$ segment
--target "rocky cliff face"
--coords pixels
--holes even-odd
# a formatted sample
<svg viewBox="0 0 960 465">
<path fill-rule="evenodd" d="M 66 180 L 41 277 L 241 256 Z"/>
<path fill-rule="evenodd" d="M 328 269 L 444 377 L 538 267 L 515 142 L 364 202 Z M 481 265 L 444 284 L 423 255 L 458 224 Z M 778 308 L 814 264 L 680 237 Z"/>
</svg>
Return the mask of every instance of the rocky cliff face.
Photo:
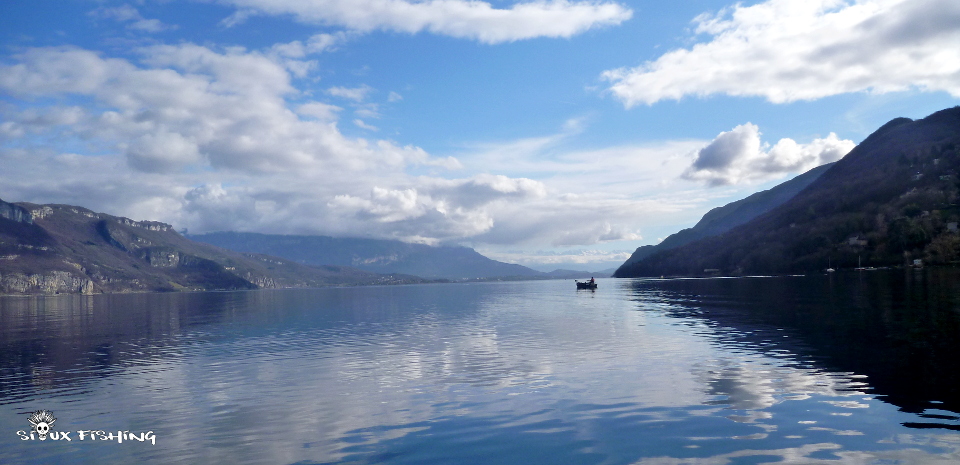
<svg viewBox="0 0 960 465">
<path fill-rule="evenodd" d="M 90 278 L 63 271 L 49 271 L 51 272 L 36 274 L 12 273 L 0 274 L 0 292 L 7 294 L 57 294 L 62 293 L 85 294 L 93 294 L 95 289 L 94 283 Z"/>
<path fill-rule="evenodd" d="M 14 222 L 32 224 L 32 214 L 26 209 L 17 205 L 5 202 L 0 199 L 0 218 L 8 219 Z"/>
<path fill-rule="evenodd" d="M 313 267 L 278 258 L 233 252 L 189 240 L 176 232 L 171 225 L 152 221 L 138 221 L 91 211 L 82 207 L 59 205 L 14 204 L 0 201 L 0 294 L 36 294 L 165 291 L 299 287 L 416 282 L 423 280 L 409 276 L 385 276 L 345 267 Z"/>
</svg>

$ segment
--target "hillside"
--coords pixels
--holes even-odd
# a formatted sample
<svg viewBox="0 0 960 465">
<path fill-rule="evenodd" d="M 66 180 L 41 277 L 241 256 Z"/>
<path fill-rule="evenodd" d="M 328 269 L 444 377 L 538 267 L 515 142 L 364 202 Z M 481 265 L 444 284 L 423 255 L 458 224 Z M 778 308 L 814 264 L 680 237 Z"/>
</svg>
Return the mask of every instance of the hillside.
<svg viewBox="0 0 960 465">
<path fill-rule="evenodd" d="M 721 235 L 710 237 L 673 249 L 656 253 L 637 263 L 622 267 L 616 276 L 703 275 L 708 268 L 726 274 L 783 273 L 808 272 L 824 269 L 829 263 L 836 267 L 911 265 L 916 258 L 928 264 L 945 264 L 960 260 L 960 236 L 957 232 L 960 210 L 957 204 L 960 191 L 960 107 L 953 107 L 916 121 L 899 117 L 884 125 L 797 195 L 778 207 Z"/>
<path fill-rule="evenodd" d="M 808 186 L 835 163 L 828 163 L 812 169 L 770 189 L 755 193 L 745 198 L 708 211 L 695 226 L 680 231 L 667 237 L 660 244 L 640 246 L 621 267 L 630 266 L 657 252 L 676 248 L 703 238 L 721 234 L 749 221 L 786 202 Z"/>
<path fill-rule="evenodd" d="M 368 284 L 423 281 L 410 276 L 385 276 L 346 267 L 313 267 L 266 255 L 237 253 L 189 240 L 174 231 L 170 225 L 149 221 L 137 221 L 96 212 L 80 207 L 65 205 L 38 205 L 26 203 L 8 203 L 0 200 L 0 294 L 58 293 L 82 293 L 270 288 Z"/>
<path fill-rule="evenodd" d="M 218 232 L 200 235 L 189 235 L 191 239 L 240 252 L 262 253 L 280 257 L 310 265 L 329 265 L 348 266 L 375 273 L 401 273 L 431 278 L 464 279 L 503 277 L 539 277 L 542 273 L 520 265 L 504 263 L 490 259 L 467 247 L 436 247 L 420 244 L 412 244 L 399 241 L 355 238 L 337 238 L 325 236 L 274 235 L 254 233 Z"/>
</svg>

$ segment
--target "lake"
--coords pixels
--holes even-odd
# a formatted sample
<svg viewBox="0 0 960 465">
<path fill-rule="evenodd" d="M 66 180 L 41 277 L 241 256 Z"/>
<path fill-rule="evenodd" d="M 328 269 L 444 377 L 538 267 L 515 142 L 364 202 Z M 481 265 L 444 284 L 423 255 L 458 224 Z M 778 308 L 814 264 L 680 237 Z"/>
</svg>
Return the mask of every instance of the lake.
<svg viewBox="0 0 960 465">
<path fill-rule="evenodd" d="M 194 293 L 0 298 L 0 463 L 551 464 L 959 463 L 960 447 L 960 272 L 954 269 L 848 272 L 800 277 L 652 280 L 600 279 L 598 291 L 577 291 L 572 280 Z M 47 439 L 30 438 L 30 413 L 47 409 L 57 418 Z"/>
</svg>

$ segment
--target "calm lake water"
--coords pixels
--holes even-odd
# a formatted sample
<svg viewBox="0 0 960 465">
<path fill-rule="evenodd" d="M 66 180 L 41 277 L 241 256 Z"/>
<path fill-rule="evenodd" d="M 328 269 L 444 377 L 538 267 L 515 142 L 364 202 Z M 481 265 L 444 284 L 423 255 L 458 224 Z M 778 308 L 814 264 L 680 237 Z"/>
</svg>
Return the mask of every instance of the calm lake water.
<svg viewBox="0 0 960 465">
<path fill-rule="evenodd" d="M 680 280 L 601 280 L 597 292 L 576 291 L 571 280 L 241 292 L 0 298 L 0 463 L 563 464 L 959 463 L 960 457 L 960 274 L 955 270 L 897 270 L 798 277 Z M 31 411 L 49 409 L 56 417 L 53 432 L 70 432 L 70 440 L 20 440 Z M 80 430 L 152 432 L 156 442 L 79 439 Z"/>
</svg>

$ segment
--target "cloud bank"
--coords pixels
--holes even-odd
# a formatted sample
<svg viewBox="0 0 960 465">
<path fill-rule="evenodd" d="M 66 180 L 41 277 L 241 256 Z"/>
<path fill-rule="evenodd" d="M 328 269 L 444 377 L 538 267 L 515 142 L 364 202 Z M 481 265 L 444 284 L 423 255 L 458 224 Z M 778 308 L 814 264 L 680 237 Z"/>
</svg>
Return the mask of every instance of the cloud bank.
<svg viewBox="0 0 960 465">
<path fill-rule="evenodd" d="M 759 127 L 750 123 L 738 126 L 727 132 L 722 132 L 710 143 L 698 151 L 693 162 L 682 175 L 686 179 L 700 181 L 712 186 L 729 185 L 770 180 L 792 173 L 801 173 L 817 166 L 839 160 L 856 146 L 852 140 L 841 140 L 832 132 L 825 138 L 816 139 L 808 144 L 800 144 L 789 138 L 782 139 L 772 147 L 762 142 Z"/>
<path fill-rule="evenodd" d="M 495 8 L 489 3 L 476 0 L 439 0 L 419 1 L 397 0 L 316 0 L 308 2 L 297 0 L 221 0 L 222 3 L 237 7 L 239 11 L 223 22 L 228 26 L 236 25 L 252 15 L 258 14 L 292 16 L 303 23 L 342 27 L 359 32 L 382 30 L 413 34 L 423 32 L 474 40 L 484 43 L 493 44 L 541 37 L 568 38 L 593 28 L 620 24 L 632 17 L 632 11 L 617 3 L 590 1 L 548 0 L 516 3 L 508 8 Z"/>
<path fill-rule="evenodd" d="M 5 200 L 78 204 L 109 213 L 168 222 L 192 232 L 227 230 L 390 238 L 429 243 L 469 241 L 508 244 L 525 242 L 575 245 L 638 238 L 635 221 L 651 202 L 597 197 L 577 198 L 526 176 L 463 172 L 464 166 L 456 157 L 434 157 L 419 147 L 344 135 L 338 125 L 342 108 L 300 93 L 287 59 L 273 50 L 217 49 L 191 44 L 142 47 L 137 61 L 109 57 L 76 47 L 30 48 L 0 64 L 0 93 L 9 98 L 0 108 L 3 120 L 0 124 L 0 195 Z M 371 87 L 331 88 L 329 98 L 365 102 L 377 95 Z M 576 208 L 584 200 L 592 202 L 590 209 Z M 358 119 L 357 126 L 375 129 Z"/>
<path fill-rule="evenodd" d="M 697 35 L 705 35 L 709 39 L 688 49 L 674 50 L 640 66 L 606 71 L 601 76 L 612 83 L 608 90 L 628 107 L 688 96 L 703 97 L 716 94 L 757 97 L 776 103 L 810 100 L 851 92 L 883 93 L 916 89 L 923 91 L 944 91 L 960 97 L 960 3 L 953 0 L 808 0 L 769 0 L 749 7 L 739 4 L 714 14 L 703 14 L 693 20 Z"/>
</svg>

